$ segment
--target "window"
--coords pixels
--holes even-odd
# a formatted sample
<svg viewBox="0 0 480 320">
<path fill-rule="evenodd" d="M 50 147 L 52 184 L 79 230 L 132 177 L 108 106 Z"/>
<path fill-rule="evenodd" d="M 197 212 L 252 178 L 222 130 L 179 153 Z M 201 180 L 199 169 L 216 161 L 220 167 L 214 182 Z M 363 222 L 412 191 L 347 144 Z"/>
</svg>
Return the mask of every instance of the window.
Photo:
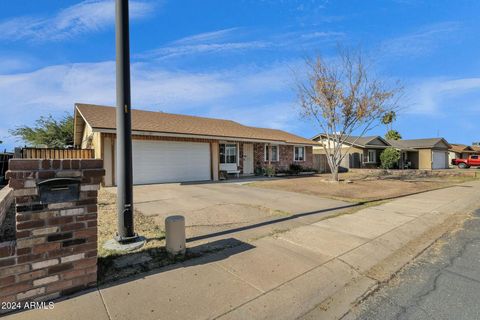
<svg viewBox="0 0 480 320">
<path fill-rule="evenodd" d="M 299 147 L 295 146 L 294 149 L 294 161 L 304 161 L 305 159 L 305 147 Z"/>
<path fill-rule="evenodd" d="M 220 163 L 237 163 L 237 145 L 235 144 L 220 144 Z"/>
<path fill-rule="evenodd" d="M 374 150 L 368 150 L 367 155 L 367 161 L 365 162 L 370 163 L 376 163 L 376 151 Z"/>
<path fill-rule="evenodd" d="M 471 158 L 472 159 L 478 160 L 479 158 L 479 156 L 477 155 L 472 155 Z"/>
<path fill-rule="evenodd" d="M 274 162 L 278 161 L 279 157 L 279 147 L 276 145 L 265 145 L 265 161 L 269 161 L 269 154 L 270 156 L 269 148 L 271 148 L 271 151 L 272 157 L 271 161 Z"/>
</svg>

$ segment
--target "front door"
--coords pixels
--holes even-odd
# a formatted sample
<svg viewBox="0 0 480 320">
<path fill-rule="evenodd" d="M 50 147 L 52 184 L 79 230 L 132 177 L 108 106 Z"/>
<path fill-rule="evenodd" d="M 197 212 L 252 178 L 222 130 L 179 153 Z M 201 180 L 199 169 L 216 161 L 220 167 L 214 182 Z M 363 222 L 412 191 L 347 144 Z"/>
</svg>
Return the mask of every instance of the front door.
<svg viewBox="0 0 480 320">
<path fill-rule="evenodd" d="M 254 173 L 254 168 L 253 149 L 253 144 L 244 144 L 243 147 L 244 151 L 243 168 L 243 174 L 248 175 L 250 175 Z"/>
</svg>

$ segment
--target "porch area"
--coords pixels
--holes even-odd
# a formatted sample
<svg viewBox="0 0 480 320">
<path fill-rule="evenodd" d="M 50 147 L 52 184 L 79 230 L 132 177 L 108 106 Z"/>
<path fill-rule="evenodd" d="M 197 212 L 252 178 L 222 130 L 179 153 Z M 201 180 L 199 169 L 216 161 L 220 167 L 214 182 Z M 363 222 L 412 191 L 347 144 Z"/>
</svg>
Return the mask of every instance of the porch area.
<svg viewBox="0 0 480 320">
<path fill-rule="evenodd" d="M 381 168 L 381 160 L 380 155 L 386 148 L 377 148 L 375 149 L 366 149 L 353 152 L 349 153 L 344 159 L 341 166 L 347 168 L 370 169 L 374 169 Z M 419 169 L 419 155 L 418 150 L 410 149 L 398 149 L 400 153 L 400 158 L 395 169 Z"/>
<path fill-rule="evenodd" d="M 287 172 L 290 168 L 292 164 L 306 168 L 313 168 L 313 162 L 312 147 L 300 145 L 265 143 L 237 141 L 219 141 L 218 145 L 213 144 L 212 153 L 213 162 L 218 161 L 218 163 L 213 163 L 213 168 L 218 168 L 218 180 L 224 180 L 233 177 L 238 178 L 264 174 L 267 167 L 273 167 L 276 172 Z M 216 172 L 214 172 L 214 181 L 215 177 Z"/>
</svg>

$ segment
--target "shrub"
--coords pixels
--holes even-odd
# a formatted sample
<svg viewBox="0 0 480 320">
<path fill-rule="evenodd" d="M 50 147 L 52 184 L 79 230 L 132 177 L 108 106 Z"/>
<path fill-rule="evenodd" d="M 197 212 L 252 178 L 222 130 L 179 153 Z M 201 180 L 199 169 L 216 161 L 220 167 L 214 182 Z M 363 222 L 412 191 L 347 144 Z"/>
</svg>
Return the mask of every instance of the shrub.
<svg viewBox="0 0 480 320">
<path fill-rule="evenodd" d="M 269 177 L 273 177 L 275 174 L 275 167 L 270 165 L 267 165 L 264 170 L 265 170 L 265 175 Z"/>
<path fill-rule="evenodd" d="M 298 173 L 302 172 L 302 166 L 298 164 L 290 164 L 289 169 L 290 173 L 295 174 L 300 174 Z"/>
<path fill-rule="evenodd" d="M 381 163 L 381 167 L 384 169 L 390 169 L 394 168 L 397 164 L 400 158 L 400 152 L 396 149 L 392 147 L 388 147 L 381 153 L 380 157 Z"/>
</svg>

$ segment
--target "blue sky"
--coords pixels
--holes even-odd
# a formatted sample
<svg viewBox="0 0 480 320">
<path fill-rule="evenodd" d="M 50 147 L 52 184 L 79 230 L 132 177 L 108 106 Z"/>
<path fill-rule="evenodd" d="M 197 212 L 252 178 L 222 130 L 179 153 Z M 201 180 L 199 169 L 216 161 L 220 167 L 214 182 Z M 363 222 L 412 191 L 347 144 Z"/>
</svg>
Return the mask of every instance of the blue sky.
<svg viewBox="0 0 480 320">
<path fill-rule="evenodd" d="M 318 130 L 313 123 L 302 121 L 297 114 L 292 70 L 301 70 L 304 57 L 320 54 L 327 57 L 333 56 L 337 43 L 360 48 L 375 62 L 375 72 L 386 79 L 399 79 L 405 87 L 405 97 L 402 101 L 403 110 L 394 126 L 407 138 L 421 138 L 442 136 L 452 143 L 468 143 L 480 140 L 478 127 L 480 106 L 480 44 L 478 40 L 480 1 L 416 1 L 412 0 L 380 1 L 297 1 L 243 0 L 233 1 L 131 0 L 132 104 L 136 108 L 232 119 L 248 125 L 279 128 L 307 137 L 313 136 Z M 87 1 L 17 0 L 0 2 L 0 140 L 5 141 L 0 147 L 10 149 L 21 143 L 8 136 L 8 130 L 18 125 L 30 124 L 41 115 L 50 114 L 57 116 L 72 110 L 75 102 L 113 105 L 115 101 L 114 1 L 92 0 Z M 386 129 L 379 127 L 370 133 L 383 135 Z"/>
</svg>

